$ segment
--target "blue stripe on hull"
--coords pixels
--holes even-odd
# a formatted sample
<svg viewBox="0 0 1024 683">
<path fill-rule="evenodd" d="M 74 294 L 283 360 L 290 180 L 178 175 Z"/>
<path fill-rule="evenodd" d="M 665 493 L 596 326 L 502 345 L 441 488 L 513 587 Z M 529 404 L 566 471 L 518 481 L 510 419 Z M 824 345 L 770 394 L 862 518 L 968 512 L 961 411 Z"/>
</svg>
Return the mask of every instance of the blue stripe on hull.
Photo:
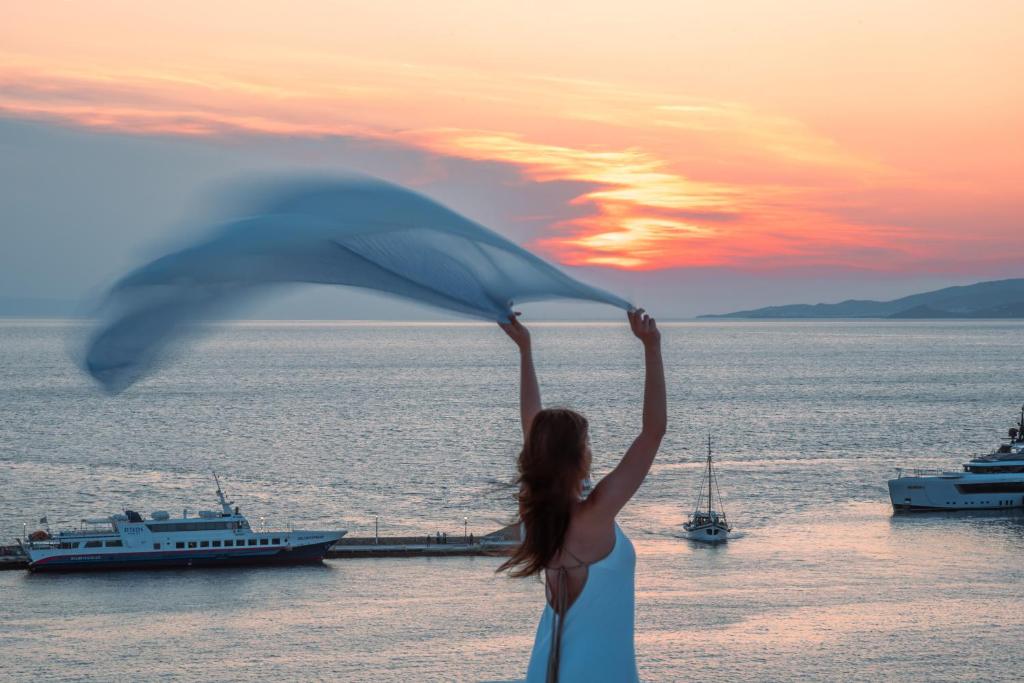
<svg viewBox="0 0 1024 683">
<path fill-rule="evenodd" d="M 101 556 L 97 559 L 84 560 L 73 558 L 64 559 L 60 558 L 46 559 L 29 565 L 29 570 L 35 572 L 46 572 L 136 569 L 182 568 L 193 567 L 217 567 L 300 564 L 321 562 L 333 541 L 303 546 L 290 550 L 276 549 L 272 551 L 227 553 L 207 552 L 203 554 L 183 552 L 155 552 L 134 554 L 130 557 L 115 555 Z"/>
<path fill-rule="evenodd" d="M 1018 509 L 1023 506 L 1015 505 L 1000 506 L 996 505 L 973 505 L 939 506 L 928 506 L 905 504 L 897 504 L 893 503 L 894 512 L 935 512 L 939 511 L 946 512 L 979 511 L 1000 510 L 1005 511 Z"/>
</svg>

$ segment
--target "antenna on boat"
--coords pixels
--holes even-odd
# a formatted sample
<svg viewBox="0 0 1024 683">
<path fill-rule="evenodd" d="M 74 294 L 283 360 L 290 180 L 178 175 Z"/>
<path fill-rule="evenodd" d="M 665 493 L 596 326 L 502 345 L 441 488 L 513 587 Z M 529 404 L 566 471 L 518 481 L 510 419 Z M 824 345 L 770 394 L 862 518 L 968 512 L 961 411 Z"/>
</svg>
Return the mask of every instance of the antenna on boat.
<svg viewBox="0 0 1024 683">
<path fill-rule="evenodd" d="M 217 487 L 216 492 L 220 503 L 222 507 L 222 512 L 226 515 L 230 515 L 232 511 L 232 502 L 227 501 L 220 484 L 218 475 L 215 471 L 211 470 Z"/>
</svg>

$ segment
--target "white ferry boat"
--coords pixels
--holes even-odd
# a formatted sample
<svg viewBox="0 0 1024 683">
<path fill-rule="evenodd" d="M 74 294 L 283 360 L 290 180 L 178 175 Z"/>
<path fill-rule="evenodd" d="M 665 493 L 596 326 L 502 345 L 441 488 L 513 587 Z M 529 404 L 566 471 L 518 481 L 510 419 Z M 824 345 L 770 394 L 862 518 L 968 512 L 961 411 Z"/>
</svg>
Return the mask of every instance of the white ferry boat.
<svg viewBox="0 0 1024 683">
<path fill-rule="evenodd" d="M 990 454 L 975 458 L 963 465 L 962 471 L 919 470 L 897 469 L 897 478 L 887 481 L 892 505 L 896 511 L 991 509 L 1024 507 L 1024 408 L 1017 426 L 1009 430 L 1008 439 Z"/>
<path fill-rule="evenodd" d="M 152 512 L 149 520 L 131 509 L 105 518 L 84 519 L 80 529 L 60 531 L 52 535 L 47 531 L 37 531 L 18 541 L 28 558 L 29 571 L 56 571 L 245 565 L 277 565 L 321 562 L 329 547 L 345 535 L 346 531 L 276 530 L 253 530 L 240 509 L 226 499 L 214 474 L 221 511 L 203 510 L 191 517 L 185 509 L 181 518 L 173 518 L 165 511 Z"/>
<path fill-rule="evenodd" d="M 708 441 L 708 451 L 705 468 L 696 505 L 694 511 L 687 522 L 683 525 L 685 537 L 691 540 L 715 544 L 727 541 L 732 528 L 729 524 L 724 510 L 716 476 L 712 464 L 711 439 L 709 434 Z M 716 493 L 718 498 L 717 510 L 714 503 Z M 705 482 L 707 486 L 707 495 L 704 494 Z"/>
</svg>

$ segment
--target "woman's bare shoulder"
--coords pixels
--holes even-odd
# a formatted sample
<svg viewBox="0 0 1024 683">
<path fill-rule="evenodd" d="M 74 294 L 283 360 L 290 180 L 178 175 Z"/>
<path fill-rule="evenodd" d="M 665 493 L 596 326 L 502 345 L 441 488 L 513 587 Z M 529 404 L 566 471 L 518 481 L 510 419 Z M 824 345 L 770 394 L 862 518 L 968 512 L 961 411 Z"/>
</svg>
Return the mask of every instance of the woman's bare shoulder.
<svg viewBox="0 0 1024 683">
<path fill-rule="evenodd" d="M 614 521 L 598 513 L 584 501 L 577 508 L 574 512 L 567 531 L 564 546 L 581 561 L 590 564 L 603 558 L 614 548 L 615 538 Z"/>
</svg>

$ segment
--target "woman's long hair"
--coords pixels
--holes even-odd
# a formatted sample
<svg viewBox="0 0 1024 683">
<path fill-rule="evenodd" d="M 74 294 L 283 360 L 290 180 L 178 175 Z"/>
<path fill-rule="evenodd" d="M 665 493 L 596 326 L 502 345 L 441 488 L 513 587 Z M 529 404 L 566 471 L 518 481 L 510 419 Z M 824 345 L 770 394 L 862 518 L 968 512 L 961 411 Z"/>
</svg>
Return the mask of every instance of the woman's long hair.
<svg viewBox="0 0 1024 683">
<path fill-rule="evenodd" d="M 546 567 L 562 547 L 569 524 L 573 505 L 578 501 L 581 481 L 586 477 L 589 469 L 588 424 L 586 418 L 574 411 L 562 408 L 540 410 L 534 418 L 528 436 L 518 460 L 518 496 L 520 515 L 524 528 L 523 538 L 512 556 L 501 565 L 497 571 L 509 570 L 512 577 L 527 577 L 536 574 Z"/>
</svg>

